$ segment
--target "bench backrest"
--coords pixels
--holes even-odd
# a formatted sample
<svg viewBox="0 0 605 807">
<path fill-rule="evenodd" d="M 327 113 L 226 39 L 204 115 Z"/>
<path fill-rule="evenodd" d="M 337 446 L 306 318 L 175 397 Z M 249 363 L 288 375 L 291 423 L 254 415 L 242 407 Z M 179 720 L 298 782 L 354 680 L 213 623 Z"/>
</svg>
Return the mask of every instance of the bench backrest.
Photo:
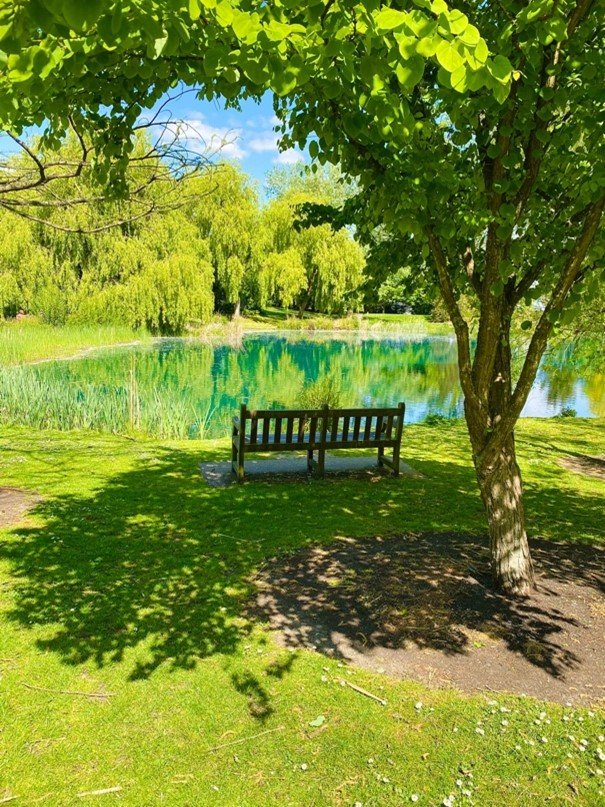
<svg viewBox="0 0 605 807">
<path fill-rule="evenodd" d="M 241 406 L 239 423 L 249 446 L 275 445 L 308 447 L 312 445 L 330 447 L 354 443 L 361 447 L 400 443 L 406 404 L 400 403 L 398 407 L 374 408 L 353 408 L 331 409 L 327 406 L 321 409 L 277 410 L 248 410 L 245 404 Z"/>
</svg>

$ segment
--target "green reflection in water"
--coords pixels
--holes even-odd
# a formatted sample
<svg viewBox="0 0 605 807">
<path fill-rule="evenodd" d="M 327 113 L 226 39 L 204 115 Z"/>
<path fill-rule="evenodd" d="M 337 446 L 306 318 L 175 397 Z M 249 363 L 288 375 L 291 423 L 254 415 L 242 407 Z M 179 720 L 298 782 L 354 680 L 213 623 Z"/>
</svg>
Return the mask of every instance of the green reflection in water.
<svg viewBox="0 0 605 807">
<path fill-rule="evenodd" d="M 214 437 L 228 434 L 230 419 L 243 400 L 255 408 L 296 407 L 304 384 L 328 375 L 339 380 L 342 405 L 389 405 L 406 401 L 408 422 L 422 421 L 431 412 L 453 417 L 462 413 L 462 400 L 457 375 L 455 342 L 449 337 L 368 339 L 356 336 L 271 334 L 247 336 L 238 344 L 216 345 L 180 340 L 162 340 L 152 346 L 103 350 L 80 359 L 6 370 L 0 374 L 0 398 L 4 419 L 27 423 L 38 428 L 91 428 L 118 432 L 141 431 L 163 437 Z M 573 367 L 541 369 L 524 414 L 536 416 L 551 416 L 565 406 L 573 407 L 582 416 L 603 414 L 605 403 L 603 378 L 581 377 Z"/>
</svg>

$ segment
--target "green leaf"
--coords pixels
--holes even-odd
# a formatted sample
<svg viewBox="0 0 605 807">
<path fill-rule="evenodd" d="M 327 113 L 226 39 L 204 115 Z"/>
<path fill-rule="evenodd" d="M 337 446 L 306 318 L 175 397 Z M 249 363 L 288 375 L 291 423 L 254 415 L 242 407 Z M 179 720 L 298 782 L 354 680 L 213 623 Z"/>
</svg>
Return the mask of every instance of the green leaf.
<svg viewBox="0 0 605 807">
<path fill-rule="evenodd" d="M 155 39 L 154 43 L 153 52 L 156 59 L 161 55 L 168 40 L 168 35 Z"/>
<path fill-rule="evenodd" d="M 62 7 L 63 16 L 70 27 L 77 31 L 80 31 L 94 24 L 102 11 L 105 4 L 104 0 L 63 0 Z"/>
<path fill-rule="evenodd" d="M 245 40 L 258 28 L 252 15 L 235 9 L 233 20 L 231 24 L 233 30 L 239 40 Z"/>
<path fill-rule="evenodd" d="M 463 64 L 451 73 L 451 85 L 454 90 L 463 93 L 467 87 L 467 77 L 468 75 L 466 65 Z"/>
<path fill-rule="evenodd" d="M 437 49 L 436 54 L 437 60 L 444 69 L 451 73 L 464 64 L 464 60 L 452 42 L 443 41 Z"/>
<path fill-rule="evenodd" d="M 384 32 L 399 28 L 406 24 L 407 17 L 407 13 L 390 8 L 384 8 L 374 16 L 375 22 L 378 30 Z"/>
<path fill-rule="evenodd" d="M 234 18 L 234 11 L 230 3 L 225 0 L 221 0 L 221 2 L 217 3 L 215 14 L 218 22 L 222 27 L 226 27 L 230 26 Z"/>
<path fill-rule="evenodd" d="M 449 13 L 446 13 L 451 33 L 458 35 L 464 32 L 468 25 L 468 17 L 462 12 L 456 9 L 452 9 Z"/>
<path fill-rule="evenodd" d="M 434 0 L 431 4 L 431 9 L 434 14 L 437 15 L 448 12 L 448 7 L 444 0 Z"/>
<path fill-rule="evenodd" d="M 418 46 L 418 41 L 416 37 L 402 34 L 397 34 L 395 38 L 397 42 L 399 51 L 404 60 L 407 60 L 416 55 Z"/>
<path fill-rule="evenodd" d="M 421 80 L 424 72 L 425 62 L 421 56 L 416 55 L 404 63 L 399 63 L 396 68 L 396 75 L 401 85 L 408 89 L 413 89 Z"/>
<path fill-rule="evenodd" d="M 494 58 L 488 65 L 488 69 L 492 76 L 498 81 L 502 83 L 509 83 L 512 76 L 512 66 L 509 60 L 504 56 L 497 54 Z"/>
<path fill-rule="evenodd" d="M 489 54 L 489 50 L 487 45 L 484 39 L 480 39 L 474 51 L 474 58 L 482 64 L 486 64 Z"/>
<path fill-rule="evenodd" d="M 443 40 L 437 34 L 430 37 L 425 37 L 419 40 L 416 47 L 416 50 L 419 55 L 426 57 L 430 57 L 434 56 L 440 44 Z"/>
<path fill-rule="evenodd" d="M 324 724 L 326 719 L 324 715 L 319 715 L 318 717 L 313 720 L 309 722 L 309 726 L 314 727 L 320 727 Z"/>
<path fill-rule="evenodd" d="M 472 47 L 477 46 L 481 38 L 479 31 L 474 25 L 468 25 L 464 31 L 460 36 L 460 40 L 466 45 Z"/>
<path fill-rule="evenodd" d="M 200 0 L 189 0 L 188 5 L 188 9 L 190 18 L 194 21 L 200 17 L 201 13 L 201 9 Z"/>
<path fill-rule="evenodd" d="M 496 99 L 500 104 L 504 103 L 508 97 L 510 90 L 510 84 L 504 85 L 500 84 L 496 84 L 493 88 L 493 92 Z"/>
<path fill-rule="evenodd" d="M 407 27 L 420 38 L 431 36 L 435 33 L 437 26 L 436 20 L 430 18 L 418 9 L 414 9 L 407 14 Z"/>
<path fill-rule="evenodd" d="M 299 25 L 290 25 L 272 19 L 269 24 L 262 28 L 262 29 L 270 41 L 281 42 L 294 33 L 304 33 L 304 28 Z M 335 55 L 340 52 L 340 48 L 338 46 Z M 342 43 L 336 42 L 336 45 L 342 46 Z"/>
<path fill-rule="evenodd" d="M 247 61 L 242 61 L 241 66 L 246 76 L 255 84 L 260 85 L 264 83 L 268 76 L 268 73 L 264 64 L 256 60 L 245 60 Z"/>
</svg>

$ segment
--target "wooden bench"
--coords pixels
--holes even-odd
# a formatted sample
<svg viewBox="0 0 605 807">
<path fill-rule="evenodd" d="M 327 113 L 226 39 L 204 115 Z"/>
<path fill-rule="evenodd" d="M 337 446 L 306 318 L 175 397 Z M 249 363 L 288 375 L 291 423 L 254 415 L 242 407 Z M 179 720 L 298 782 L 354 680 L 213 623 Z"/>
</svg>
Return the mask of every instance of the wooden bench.
<svg viewBox="0 0 605 807">
<path fill-rule="evenodd" d="M 399 474 L 401 441 L 406 404 L 401 403 L 395 408 L 373 408 L 331 409 L 327 406 L 321 409 L 281 410 L 249 410 L 245 404 L 241 404 L 240 415 L 233 420 L 232 446 L 232 468 L 240 482 L 244 477 L 244 459 L 246 453 L 273 451 L 306 451 L 309 471 L 317 470 L 322 476 L 325 469 L 325 454 L 327 450 L 354 448 L 378 448 L 378 466 L 386 465 L 392 469 L 395 476 Z M 386 448 L 392 449 L 392 457 L 385 456 Z M 317 451 L 317 461 L 313 458 Z"/>
</svg>

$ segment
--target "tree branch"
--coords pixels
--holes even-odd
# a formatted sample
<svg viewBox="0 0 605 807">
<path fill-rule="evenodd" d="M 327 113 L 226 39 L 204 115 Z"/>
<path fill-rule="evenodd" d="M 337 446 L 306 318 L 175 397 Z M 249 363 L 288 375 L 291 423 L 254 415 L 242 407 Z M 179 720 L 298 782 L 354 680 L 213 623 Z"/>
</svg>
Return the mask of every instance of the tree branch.
<svg viewBox="0 0 605 807">
<path fill-rule="evenodd" d="M 436 267 L 439 284 L 446 308 L 456 334 L 458 351 L 458 360 L 460 380 L 467 404 L 472 410 L 475 416 L 479 416 L 481 407 L 474 388 L 471 373 L 471 361 L 470 342 L 468 325 L 462 314 L 458 304 L 451 276 L 448 270 L 447 259 L 439 239 L 431 227 L 426 227 L 426 233 L 430 248 Z"/>
<path fill-rule="evenodd" d="M 509 405 L 493 431 L 480 457 L 482 464 L 498 453 L 513 428 L 525 404 L 547 344 L 549 336 L 554 326 L 554 320 L 563 308 L 570 291 L 576 282 L 582 270 L 582 265 L 599 227 L 605 206 L 605 196 L 598 201 L 591 204 L 586 210 L 583 227 L 568 256 L 558 281 L 541 315 L 530 342 L 523 366 Z"/>
</svg>

